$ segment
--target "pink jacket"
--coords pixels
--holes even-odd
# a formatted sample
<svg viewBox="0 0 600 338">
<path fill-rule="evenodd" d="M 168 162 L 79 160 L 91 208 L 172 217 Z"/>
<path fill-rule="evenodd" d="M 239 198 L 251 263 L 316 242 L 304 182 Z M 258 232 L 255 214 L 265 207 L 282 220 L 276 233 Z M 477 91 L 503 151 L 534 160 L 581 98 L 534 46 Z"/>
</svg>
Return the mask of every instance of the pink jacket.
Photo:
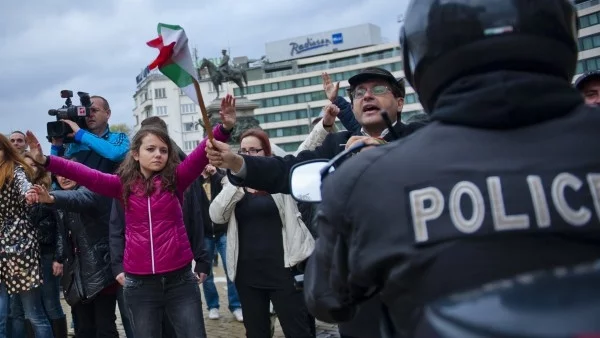
<svg viewBox="0 0 600 338">
<path fill-rule="evenodd" d="M 180 269 L 192 261 L 193 255 L 185 227 L 181 205 L 183 198 L 183 193 L 201 173 L 208 162 L 205 151 L 206 139 L 204 139 L 190 155 L 177 166 L 176 175 L 177 188 L 175 194 L 160 189 L 160 178 L 157 174 L 153 179 L 157 188 L 151 196 L 144 195 L 142 184 L 135 185 L 132 189 L 125 212 L 125 237 L 124 268 L 125 272 L 140 275 L 158 274 Z M 116 175 L 103 173 L 76 162 L 66 160 L 59 157 L 49 156 L 47 164 L 48 170 L 61 176 L 71 179 L 97 193 L 122 200 L 122 184 L 120 178 Z M 213 131 L 215 139 L 221 141 L 226 141 L 229 137 L 217 126 Z"/>
</svg>

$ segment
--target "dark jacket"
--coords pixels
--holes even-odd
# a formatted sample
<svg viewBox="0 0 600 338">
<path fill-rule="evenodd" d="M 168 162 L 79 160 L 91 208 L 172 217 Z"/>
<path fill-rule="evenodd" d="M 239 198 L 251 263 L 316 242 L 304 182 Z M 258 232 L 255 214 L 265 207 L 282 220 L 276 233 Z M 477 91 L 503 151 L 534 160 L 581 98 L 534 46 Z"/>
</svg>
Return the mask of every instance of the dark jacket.
<svg viewBox="0 0 600 338">
<path fill-rule="evenodd" d="M 55 203 L 50 205 L 58 210 L 59 220 L 59 229 L 68 239 L 64 247 L 65 264 L 69 265 L 76 254 L 79 259 L 80 269 L 73 272 L 81 276 L 85 298 L 89 300 L 93 298 L 106 287 L 114 283 L 114 278 L 111 273 L 108 226 L 108 214 L 111 199 L 94 193 L 81 185 L 74 190 L 62 190 L 50 192 L 55 198 Z M 67 274 L 63 278 L 68 278 Z"/>
<path fill-rule="evenodd" d="M 62 233 L 58 228 L 58 218 L 57 211 L 43 204 L 36 204 L 32 206 L 30 213 L 32 224 L 38 228 L 40 249 L 42 255 L 53 255 L 53 260 L 59 263 L 63 263 L 64 259 L 64 237 Z"/>
<path fill-rule="evenodd" d="M 352 135 L 361 135 L 360 130 L 352 132 L 345 131 L 329 134 L 320 146 L 313 150 L 302 151 L 296 156 L 289 155 L 284 157 L 262 157 L 244 156 L 247 170 L 246 178 L 242 180 L 229 172 L 228 176 L 233 184 L 245 186 L 271 193 L 284 193 L 289 194 L 289 180 L 290 170 L 295 164 L 314 159 L 331 159 L 341 152 L 345 150 L 345 145 Z M 339 330 L 341 334 L 359 338 L 366 337 L 373 337 L 374 332 L 379 332 L 378 320 L 380 316 L 381 303 L 375 299 L 364 306 L 364 310 L 350 322 L 339 325 Z M 415 123 L 406 125 L 399 121 L 393 128 L 400 138 L 404 137 L 412 133 L 424 125 L 423 123 Z M 304 220 L 309 221 L 313 216 L 314 206 L 308 206 L 304 204 L 301 211 Z M 317 230 L 311 223 L 306 223 L 311 233 L 315 234 Z M 388 141 L 394 140 L 389 132 L 384 138 Z"/>
<path fill-rule="evenodd" d="M 600 226 L 597 194 L 600 184 L 600 160 L 597 147 L 600 142 L 600 110 L 584 105 L 580 94 L 566 80 L 539 74 L 506 71 L 462 78 L 443 91 L 431 115 L 433 122 L 413 135 L 398 142 L 371 149 L 347 161 L 322 184 L 323 200 L 319 214 L 319 240 L 307 266 L 305 278 L 305 297 L 308 308 L 320 321 L 337 322 L 353 318 L 357 305 L 369 298 L 378 297 L 385 303 L 391 321 L 392 332 L 410 334 L 420 321 L 422 305 L 458 291 L 471 290 L 489 282 L 511 277 L 524 272 L 596 260 L 600 255 Z M 586 210 L 585 216 L 573 217 L 576 210 Z"/>
<path fill-rule="evenodd" d="M 243 154 L 247 172 L 246 178 L 242 179 L 233 175 L 228 170 L 228 177 L 232 184 L 265 191 L 271 194 L 279 193 L 290 194 L 289 181 L 289 177 L 291 169 L 295 164 L 311 160 L 320 159 L 331 159 L 344 150 L 347 142 L 353 135 L 360 135 L 360 132 L 340 131 L 340 132 L 328 134 L 322 144 L 313 150 L 306 150 L 297 154 L 297 156 L 289 155 L 282 157 L 275 156 L 271 157 L 249 156 Z M 400 138 L 407 136 L 424 125 L 423 123 L 414 123 L 406 125 L 399 121 L 394 127 L 394 129 Z M 393 137 L 389 133 L 383 138 L 387 141 L 392 141 Z"/>
<path fill-rule="evenodd" d="M 218 168 L 217 172 L 207 179 L 210 180 L 211 200 L 209 200 L 203 185 L 208 180 L 201 177 L 201 201 L 204 229 L 204 236 L 210 238 L 217 238 L 227 233 L 228 224 L 218 224 L 213 222 L 210 218 L 209 211 L 210 203 L 221 191 L 223 187 L 222 181 L 225 176 Z"/>
<path fill-rule="evenodd" d="M 204 273 L 208 274 L 210 268 L 210 264 L 207 253 L 204 247 L 204 236 L 203 215 L 200 198 L 202 191 L 201 181 L 202 176 L 194 181 L 184 193 L 182 209 L 186 230 L 196 265 L 194 270 L 199 273 Z M 119 201 L 114 200 L 112 205 L 110 217 L 110 245 L 112 272 L 114 277 L 124 272 L 123 265 L 123 258 L 125 246 L 125 213 L 122 205 Z M 186 158 L 185 153 L 172 142 L 173 146 L 178 153 L 181 161 Z"/>
</svg>

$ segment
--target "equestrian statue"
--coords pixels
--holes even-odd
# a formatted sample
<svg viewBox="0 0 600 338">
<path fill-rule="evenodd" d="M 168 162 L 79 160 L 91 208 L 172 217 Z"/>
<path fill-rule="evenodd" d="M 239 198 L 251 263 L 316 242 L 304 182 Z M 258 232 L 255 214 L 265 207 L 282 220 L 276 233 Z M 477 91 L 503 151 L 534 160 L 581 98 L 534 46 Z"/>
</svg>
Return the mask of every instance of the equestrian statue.
<svg viewBox="0 0 600 338">
<path fill-rule="evenodd" d="M 199 69 L 207 68 L 212 82 L 217 93 L 217 98 L 219 98 L 219 88 L 224 82 L 232 81 L 239 87 L 242 98 L 245 93 L 245 86 L 248 83 L 247 78 L 246 69 L 235 67 L 230 67 L 229 62 L 229 57 L 226 53 L 226 50 L 222 50 L 223 56 L 221 63 L 218 68 L 214 63 L 204 57 L 201 63 Z"/>
</svg>

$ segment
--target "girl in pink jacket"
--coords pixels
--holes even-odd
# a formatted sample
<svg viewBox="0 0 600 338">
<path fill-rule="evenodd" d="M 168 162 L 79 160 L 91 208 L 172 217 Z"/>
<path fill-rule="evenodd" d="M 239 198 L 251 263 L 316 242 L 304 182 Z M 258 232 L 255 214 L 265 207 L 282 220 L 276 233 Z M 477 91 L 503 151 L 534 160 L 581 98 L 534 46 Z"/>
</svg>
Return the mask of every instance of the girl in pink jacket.
<svg viewBox="0 0 600 338">
<path fill-rule="evenodd" d="M 191 338 L 204 337 L 204 330 L 200 294 L 198 284 L 202 279 L 191 271 L 193 256 L 184 223 L 181 205 L 184 192 L 201 173 L 208 162 L 205 152 L 207 139 L 203 140 L 185 160 L 179 163 L 178 156 L 172 147 L 168 134 L 161 129 L 153 127 L 143 127 L 133 138 L 130 151 L 115 175 L 103 173 L 78 163 L 53 156 L 44 157 L 35 135 L 28 131 L 28 141 L 32 155 L 50 171 L 61 176 L 71 179 L 97 193 L 118 199 L 123 204 L 125 212 L 124 294 L 136 337 L 158 337 L 161 333 L 163 312 L 168 315 L 178 337 Z M 215 140 L 226 141 L 235 123 L 235 99 L 229 95 L 222 101 L 220 114 L 223 124 L 213 128 Z M 36 187 L 37 194 L 43 194 Z"/>
</svg>

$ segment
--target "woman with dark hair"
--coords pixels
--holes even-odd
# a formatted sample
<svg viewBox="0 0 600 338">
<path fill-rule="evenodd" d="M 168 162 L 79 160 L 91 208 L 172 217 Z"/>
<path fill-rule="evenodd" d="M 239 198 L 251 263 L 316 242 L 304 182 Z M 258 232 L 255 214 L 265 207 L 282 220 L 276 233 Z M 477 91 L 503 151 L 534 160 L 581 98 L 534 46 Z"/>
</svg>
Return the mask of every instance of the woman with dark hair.
<svg viewBox="0 0 600 338">
<path fill-rule="evenodd" d="M 53 335 L 50 324 L 44 311 L 41 298 L 42 271 L 40 265 L 40 249 L 38 239 L 38 229 L 31 223 L 29 215 L 30 209 L 25 200 L 34 201 L 27 192 L 31 185 L 30 179 L 33 175 L 33 170 L 16 151 L 5 136 L 0 133 L 0 278 L 0 338 L 7 337 L 6 323 L 8 308 L 8 294 L 20 296 L 23 306 L 25 318 L 31 322 L 36 338 L 52 338 Z"/>
<path fill-rule="evenodd" d="M 302 221 L 295 202 L 290 195 L 276 194 L 272 195 L 252 189 L 234 186 L 225 180 L 223 190 L 212 202 L 209 210 L 212 221 L 216 223 L 228 223 L 226 265 L 230 277 L 235 283 L 242 305 L 247 338 L 262 338 L 271 336 L 269 302 L 271 301 L 277 314 L 285 336 L 291 338 L 315 337 L 314 319 L 310 316 L 305 305 L 302 292 L 295 288 L 294 276 L 300 274 L 296 265 L 305 260 L 311 253 L 314 247 L 314 241 L 308 230 Z M 271 149 L 269 139 L 266 133 L 259 129 L 250 129 L 242 134 L 239 153 L 254 156 L 271 156 Z"/>
</svg>

